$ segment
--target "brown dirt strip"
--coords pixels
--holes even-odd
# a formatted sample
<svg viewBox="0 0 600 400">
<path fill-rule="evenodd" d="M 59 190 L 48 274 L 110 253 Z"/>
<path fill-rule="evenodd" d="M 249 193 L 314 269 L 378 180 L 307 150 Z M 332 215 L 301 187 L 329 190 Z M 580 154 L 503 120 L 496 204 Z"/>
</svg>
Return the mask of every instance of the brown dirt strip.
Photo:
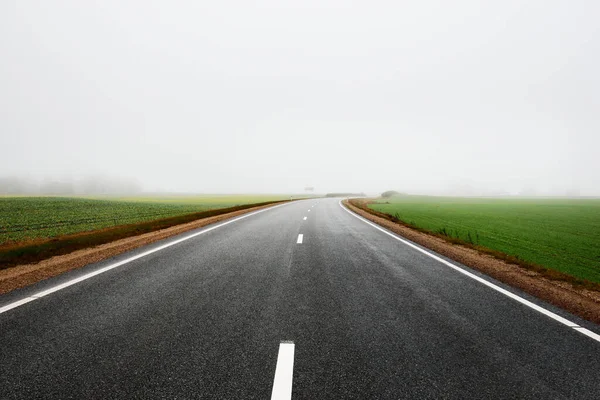
<svg viewBox="0 0 600 400">
<path fill-rule="evenodd" d="M 169 237 L 244 214 L 276 205 L 277 204 L 268 204 L 206 218 L 160 230 L 118 240 L 97 246 L 75 251 L 68 254 L 56 256 L 36 263 L 17 266 L 0 270 L 0 295 L 58 275 L 71 270 L 93 263 L 98 262 L 117 255 L 155 242 Z"/>
<path fill-rule="evenodd" d="M 600 323 L 600 292 L 588 289 L 560 280 L 552 280 L 535 271 L 499 259 L 471 248 L 449 242 L 439 237 L 428 234 L 389 220 L 365 210 L 367 201 L 363 200 L 345 200 L 344 205 L 357 214 L 409 240 L 474 269 L 547 302 L 563 309 L 594 323 Z"/>
</svg>

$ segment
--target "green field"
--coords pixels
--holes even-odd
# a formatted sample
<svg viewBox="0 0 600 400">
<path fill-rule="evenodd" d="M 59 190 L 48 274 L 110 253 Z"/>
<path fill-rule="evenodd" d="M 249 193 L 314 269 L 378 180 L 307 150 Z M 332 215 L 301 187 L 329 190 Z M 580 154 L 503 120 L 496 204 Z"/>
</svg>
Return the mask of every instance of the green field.
<svg viewBox="0 0 600 400">
<path fill-rule="evenodd" d="M 401 196 L 388 199 L 380 199 L 368 206 L 373 209 L 396 217 L 404 222 L 430 231 L 439 233 L 510 255 L 515 256 L 522 260 L 562 272 L 578 278 L 600 283 L 600 199 L 514 199 L 462 198 L 415 196 Z"/>
<path fill-rule="evenodd" d="M 0 197 L 0 245 L 8 243 L 21 242 L 29 240 L 52 238 L 59 236 L 148 221 L 194 213 L 209 210 L 270 201 L 289 199 L 289 196 L 257 195 L 238 195 L 218 196 L 174 196 L 154 197 L 108 198 L 99 199 L 83 197 Z"/>
</svg>

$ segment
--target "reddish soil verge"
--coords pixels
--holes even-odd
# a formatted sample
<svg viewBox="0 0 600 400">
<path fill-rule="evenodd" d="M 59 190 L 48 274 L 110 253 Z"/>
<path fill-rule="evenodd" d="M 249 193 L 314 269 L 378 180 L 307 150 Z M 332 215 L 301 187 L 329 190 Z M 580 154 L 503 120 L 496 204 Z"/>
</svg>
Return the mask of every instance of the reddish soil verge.
<svg viewBox="0 0 600 400">
<path fill-rule="evenodd" d="M 6 293 L 58 275 L 71 270 L 118 255 L 125 252 L 163 239 L 246 213 L 273 206 L 275 204 L 268 204 L 206 218 L 139 235 L 118 240 L 93 247 L 79 250 L 63 255 L 59 255 L 36 263 L 21 265 L 0 270 L 0 294 Z"/>
<path fill-rule="evenodd" d="M 368 200 L 354 200 L 344 201 L 344 205 L 354 212 L 367 219 L 414 242 L 465 265 L 482 272 L 502 282 L 519 289 L 540 299 L 564 309 L 589 321 L 600 324 L 600 291 L 592 290 L 560 280 L 549 279 L 541 273 L 499 259 L 471 248 L 456 244 L 450 243 L 442 238 L 411 228 L 377 215 L 366 207 Z"/>
</svg>

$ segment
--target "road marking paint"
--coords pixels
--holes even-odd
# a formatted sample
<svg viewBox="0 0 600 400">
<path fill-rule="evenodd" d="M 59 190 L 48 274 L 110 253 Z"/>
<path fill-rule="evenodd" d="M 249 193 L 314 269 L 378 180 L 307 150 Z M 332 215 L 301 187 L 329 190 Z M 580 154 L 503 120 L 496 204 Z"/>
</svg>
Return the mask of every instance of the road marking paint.
<svg viewBox="0 0 600 400">
<path fill-rule="evenodd" d="M 22 305 L 32 301 L 37 300 L 37 297 L 29 297 L 22 299 L 9 304 L 0 308 L 0 314 L 10 310 L 14 308 L 16 308 Z"/>
<path fill-rule="evenodd" d="M 146 256 L 190 239 L 213 230 L 249 217 L 254 215 L 290 204 L 290 203 L 283 204 L 267 208 L 243 215 L 223 223 L 211 227 L 152 249 L 120 261 L 79 277 L 37 293 L 25 298 L 8 304 L 0 308 L 0 314 L 55 292 L 113 269 Z"/>
<path fill-rule="evenodd" d="M 303 220 L 307 220 L 307 217 L 304 217 Z"/>
<path fill-rule="evenodd" d="M 532 309 L 549 317 L 564 325 L 581 333 L 599 342 L 600 342 L 600 335 L 580 326 L 575 323 L 548 310 L 490 282 L 445 260 L 423 249 L 371 222 L 344 207 L 340 200 L 339 206 L 351 215 L 391 237 L 416 250 L 477 281 Z"/>
<path fill-rule="evenodd" d="M 307 211 L 310 212 L 312 210 L 310 209 Z"/>
<path fill-rule="evenodd" d="M 297 239 L 297 243 L 300 244 L 304 243 L 303 242 L 303 234 L 299 234 Z"/>
<path fill-rule="evenodd" d="M 272 392 L 271 400 L 287 400 L 291 399 L 292 393 L 293 371 L 295 344 L 290 341 L 282 341 L 280 344 Z"/>
<path fill-rule="evenodd" d="M 600 335 L 597 334 L 585 328 L 581 327 L 573 327 L 575 330 L 599 342 L 600 342 Z"/>
</svg>

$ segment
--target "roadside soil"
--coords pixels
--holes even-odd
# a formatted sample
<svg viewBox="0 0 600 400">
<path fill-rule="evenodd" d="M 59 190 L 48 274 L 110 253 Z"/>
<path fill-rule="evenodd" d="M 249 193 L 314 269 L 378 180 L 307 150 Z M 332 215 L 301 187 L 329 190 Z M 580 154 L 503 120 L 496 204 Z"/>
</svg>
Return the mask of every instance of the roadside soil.
<svg viewBox="0 0 600 400">
<path fill-rule="evenodd" d="M 367 219 L 416 243 L 467 266 L 482 272 L 491 277 L 568 311 L 589 321 L 600 324 L 600 292 L 580 287 L 561 280 L 553 280 L 543 276 L 539 273 L 494 257 L 471 248 L 449 242 L 439 237 L 422 232 L 373 214 L 365 210 L 368 200 L 354 199 L 350 201 L 345 200 L 344 205 L 354 212 Z"/>
<path fill-rule="evenodd" d="M 205 218 L 136 236 L 126 238 L 89 248 L 74 251 L 68 254 L 56 256 L 36 263 L 26 264 L 0 270 L 0 294 L 8 293 L 13 290 L 27 286 L 37 282 L 92 263 L 98 262 L 117 255 L 152 243 L 179 234 L 227 219 L 275 205 L 269 204 Z"/>
</svg>

